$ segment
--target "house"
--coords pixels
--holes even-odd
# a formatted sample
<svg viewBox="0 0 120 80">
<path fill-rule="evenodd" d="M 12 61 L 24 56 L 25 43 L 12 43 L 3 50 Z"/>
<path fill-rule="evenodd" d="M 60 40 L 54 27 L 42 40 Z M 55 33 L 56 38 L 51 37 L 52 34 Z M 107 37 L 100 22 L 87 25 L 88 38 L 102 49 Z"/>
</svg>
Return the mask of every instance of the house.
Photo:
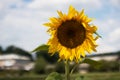
<svg viewBox="0 0 120 80">
<path fill-rule="evenodd" d="M 117 52 L 113 53 L 109 53 L 99 54 L 91 55 L 87 55 L 87 58 L 89 58 L 96 61 L 104 60 L 105 61 L 110 61 L 108 62 L 113 61 L 115 61 L 116 63 L 116 61 L 120 63 L 120 52 Z M 80 64 L 78 68 L 79 68 L 79 72 L 82 73 L 87 73 L 90 65 L 86 63 L 81 63 L 83 64 Z M 119 68 L 119 72 L 120 70 L 120 64 L 118 66 Z"/>
<path fill-rule="evenodd" d="M 103 60 L 108 61 L 116 61 L 120 60 L 120 52 L 115 52 L 117 53 L 107 53 L 101 54 L 89 55 L 87 57 L 97 61 Z"/>
<path fill-rule="evenodd" d="M 24 70 L 28 71 L 32 69 L 34 67 L 34 63 L 31 59 L 30 57 L 17 54 L 13 53 L 8 53 L 10 54 L 0 54 L 0 70 Z"/>
</svg>

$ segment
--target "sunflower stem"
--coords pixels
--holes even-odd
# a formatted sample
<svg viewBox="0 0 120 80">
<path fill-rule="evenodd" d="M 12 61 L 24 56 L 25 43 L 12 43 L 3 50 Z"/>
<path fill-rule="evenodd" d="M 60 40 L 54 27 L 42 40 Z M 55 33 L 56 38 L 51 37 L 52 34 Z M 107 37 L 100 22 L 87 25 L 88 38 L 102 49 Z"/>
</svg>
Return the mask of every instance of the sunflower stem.
<svg viewBox="0 0 120 80">
<path fill-rule="evenodd" d="M 67 59 L 65 66 L 65 74 L 66 80 L 70 80 L 70 76 L 69 65 L 69 61 Z"/>
<path fill-rule="evenodd" d="M 77 63 L 72 69 L 70 73 L 71 76 L 73 72 L 79 64 Z"/>
</svg>

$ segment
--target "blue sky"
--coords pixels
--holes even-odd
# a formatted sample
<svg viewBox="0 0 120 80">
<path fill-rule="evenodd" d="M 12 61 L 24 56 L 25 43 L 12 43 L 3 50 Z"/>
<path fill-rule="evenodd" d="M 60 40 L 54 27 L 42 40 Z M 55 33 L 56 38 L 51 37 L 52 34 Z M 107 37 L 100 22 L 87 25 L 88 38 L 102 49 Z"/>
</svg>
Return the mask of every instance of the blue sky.
<svg viewBox="0 0 120 80">
<path fill-rule="evenodd" d="M 120 0 L 0 0 L 0 46 L 4 47 L 4 48 L 10 45 L 14 45 L 18 47 L 22 48 L 26 50 L 31 51 L 39 45 L 44 44 L 46 43 L 50 36 L 46 33 L 47 28 L 43 26 L 43 23 L 45 23 L 49 21 L 48 18 L 51 17 L 55 16 L 56 17 L 58 16 L 56 11 L 59 10 L 64 11 L 62 12 L 67 13 L 69 5 L 73 5 L 78 11 L 81 11 L 81 9 L 85 9 L 85 14 L 92 18 L 96 18 L 95 19 L 92 23 L 98 26 L 98 33 L 102 35 L 102 39 L 100 39 L 96 42 L 100 45 L 97 48 L 98 52 L 97 53 L 107 52 L 116 51 L 120 50 L 120 6 Z"/>
</svg>

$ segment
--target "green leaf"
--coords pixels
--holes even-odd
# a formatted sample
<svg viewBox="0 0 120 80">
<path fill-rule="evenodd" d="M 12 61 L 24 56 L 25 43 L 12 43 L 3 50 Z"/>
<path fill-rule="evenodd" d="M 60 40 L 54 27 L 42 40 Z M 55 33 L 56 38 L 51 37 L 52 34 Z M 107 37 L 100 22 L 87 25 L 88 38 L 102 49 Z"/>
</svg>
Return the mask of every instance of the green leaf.
<svg viewBox="0 0 120 80">
<path fill-rule="evenodd" d="M 84 76 L 79 76 L 74 79 L 76 80 L 84 80 Z"/>
<path fill-rule="evenodd" d="M 47 45 L 41 45 L 39 46 L 32 51 L 33 52 L 44 50 L 48 50 L 49 46 Z"/>
<path fill-rule="evenodd" d="M 100 36 L 97 32 L 93 32 L 99 37 L 102 38 L 102 36 Z"/>
<path fill-rule="evenodd" d="M 63 80 L 62 76 L 58 73 L 56 72 L 52 72 L 52 74 L 51 72 L 45 80 Z"/>
<path fill-rule="evenodd" d="M 101 63 L 97 61 L 87 58 L 85 58 L 82 63 L 87 63 L 96 68 L 101 66 Z"/>
</svg>

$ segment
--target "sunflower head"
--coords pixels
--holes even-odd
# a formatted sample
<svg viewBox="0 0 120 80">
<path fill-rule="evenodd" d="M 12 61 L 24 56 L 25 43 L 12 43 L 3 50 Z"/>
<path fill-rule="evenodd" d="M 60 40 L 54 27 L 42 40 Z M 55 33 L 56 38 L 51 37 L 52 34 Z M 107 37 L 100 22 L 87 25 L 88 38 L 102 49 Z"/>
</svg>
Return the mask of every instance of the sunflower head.
<svg viewBox="0 0 120 80">
<path fill-rule="evenodd" d="M 57 11 L 59 16 L 60 17 L 52 17 L 50 18 L 50 22 L 44 24 L 44 25 L 49 27 L 48 31 L 51 36 L 51 37 L 48 42 L 47 44 L 50 46 L 49 49 L 49 53 L 53 54 L 52 55 L 56 52 L 59 52 L 59 56 L 60 60 L 68 60 L 73 61 L 73 60 L 77 62 L 82 59 L 86 55 L 85 52 L 91 53 L 92 51 L 96 51 L 96 47 L 97 45 L 95 41 L 96 41 L 96 39 L 100 36 L 96 35 L 92 35 L 96 33 L 97 27 L 95 25 L 91 25 L 88 23 L 92 21 L 92 19 L 87 17 L 84 13 L 84 10 L 83 10 L 79 12 L 74 8 L 71 6 L 70 5 L 68 12 L 68 14 L 64 14 L 60 11 Z"/>
</svg>

